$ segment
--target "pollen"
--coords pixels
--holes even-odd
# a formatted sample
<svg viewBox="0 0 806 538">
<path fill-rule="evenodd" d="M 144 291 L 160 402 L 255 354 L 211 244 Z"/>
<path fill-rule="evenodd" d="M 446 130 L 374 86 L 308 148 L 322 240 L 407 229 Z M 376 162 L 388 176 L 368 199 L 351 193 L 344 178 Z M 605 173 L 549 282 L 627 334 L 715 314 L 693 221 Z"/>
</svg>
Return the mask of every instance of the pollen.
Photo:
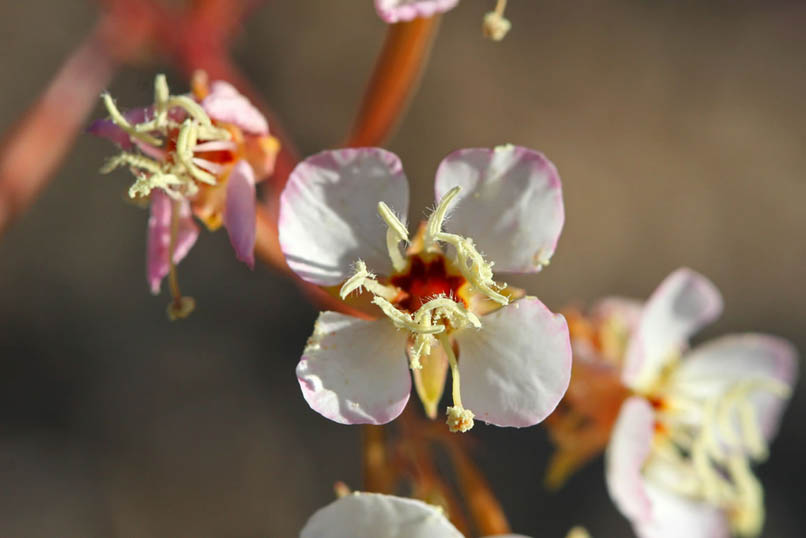
<svg viewBox="0 0 806 538">
<path fill-rule="evenodd" d="M 474 414 L 469 410 L 459 407 L 451 406 L 447 408 L 447 424 L 450 432 L 465 432 L 471 429 L 474 425 Z"/>
</svg>

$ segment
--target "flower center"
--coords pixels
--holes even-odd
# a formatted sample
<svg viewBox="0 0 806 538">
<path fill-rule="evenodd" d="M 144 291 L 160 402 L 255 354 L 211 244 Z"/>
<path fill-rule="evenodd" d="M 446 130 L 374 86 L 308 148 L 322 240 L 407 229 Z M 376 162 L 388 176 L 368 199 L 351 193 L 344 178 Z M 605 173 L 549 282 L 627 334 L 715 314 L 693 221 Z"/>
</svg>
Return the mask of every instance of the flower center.
<svg viewBox="0 0 806 538">
<path fill-rule="evenodd" d="M 202 107 L 189 96 L 171 96 L 164 75 L 158 75 L 155 80 L 155 95 L 153 109 L 145 121 L 133 124 L 120 112 L 109 94 L 104 94 L 103 100 L 112 121 L 127 134 L 141 152 L 122 152 L 108 161 L 100 172 L 107 173 L 121 166 L 128 166 L 137 178 L 129 190 L 130 198 L 147 197 L 153 189 L 159 188 L 175 200 L 193 196 L 199 191 L 198 183 L 215 185 L 222 167 L 219 163 L 199 157 L 204 152 L 223 152 L 235 149 L 231 133 L 225 129 L 215 126 Z"/>
<path fill-rule="evenodd" d="M 437 297 L 448 297 L 468 307 L 468 302 L 464 296 L 466 291 L 466 279 L 460 274 L 455 273 L 449 269 L 447 260 L 442 254 L 428 255 L 415 254 L 410 256 L 407 268 L 401 273 L 397 273 L 390 278 L 390 284 L 400 289 L 399 294 L 392 302 L 399 309 L 410 313 L 415 312 L 430 300 Z"/>
</svg>

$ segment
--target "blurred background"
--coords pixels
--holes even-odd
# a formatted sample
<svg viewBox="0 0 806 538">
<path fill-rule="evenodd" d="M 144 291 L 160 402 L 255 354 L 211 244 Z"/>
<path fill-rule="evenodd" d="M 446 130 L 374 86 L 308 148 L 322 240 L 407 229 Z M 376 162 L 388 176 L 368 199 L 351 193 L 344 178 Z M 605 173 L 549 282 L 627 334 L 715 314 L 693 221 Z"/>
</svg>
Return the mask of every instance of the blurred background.
<svg viewBox="0 0 806 538">
<path fill-rule="evenodd" d="M 80 138 L 48 190 L 0 241 L 0 536 L 294 537 L 310 514 L 331 500 L 334 480 L 360 488 L 360 429 L 331 423 L 310 410 L 300 395 L 293 371 L 317 313 L 295 286 L 260 264 L 253 273 L 234 259 L 225 233 L 204 233 L 179 270 L 184 292 L 197 298 L 198 310 L 185 322 L 170 324 L 164 314 L 168 296 L 151 297 L 144 278 L 145 212 L 123 201 L 130 179 L 124 172 L 102 177 L 97 172 L 112 147 L 86 135 Z M 433 176 L 440 159 L 455 148 L 513 143 L 539 149 L 555 162 L 563 177 L 567 223 L 552 265 L 538 276 L 514 280 L 556 310 L 570 303 L 585 305 L 606 294 L 646 297 L 670 271 L 685 264 L 711 277 L 724 293 L 727 312 L 698 339 L 750 329 L 785 336 L 805 351 L 806 187 L 806 5 L 802 2 L 696 2 L 628 1 L 540 2 L 510 1 L 511 34 L 499 45 L 481 39 L 479 22 L 492 3 L 464 1 L 445 17 L 418 95 L 388 147 L 401 156 L 413 190 L 411 221 L 420 219 L 431 202 Z M 339 144 L 350 124 L 385 31 L 369 0 L 269 2 L 251 17 L 234 44 L 235 60 L 273 107 L 305 155 Z M 481 440 L 477 458 L 508 512 L 514 531 L 537 536 L 562 536 L 572 525 L 583 524 L 597 537 L 629 535 L 629 527 L 606 496 L 601 459 L 574 476 L 563 490 L 550 495 L 541 486 L 550 447 L 542 427 L 520 430 L 478 426 L 469 434 Z M 83 0 L 4 2 L 0 19 L 0 70 L 5 73 L 0 108 L 0 129 L 7 130 L 46 84 L 95 19 L 94 5 Z M 767 492 L 767 537 L 804 535 L 806 395 L 800 390 L 791 403 L 769 461 L 757 469 Z M 121 71 L 109 89 L 123 107 L 149 103 L 154 73 L 166 69 L 174 91 L 185 91 L 188 83 L 164 64 Z"/>
</svg>

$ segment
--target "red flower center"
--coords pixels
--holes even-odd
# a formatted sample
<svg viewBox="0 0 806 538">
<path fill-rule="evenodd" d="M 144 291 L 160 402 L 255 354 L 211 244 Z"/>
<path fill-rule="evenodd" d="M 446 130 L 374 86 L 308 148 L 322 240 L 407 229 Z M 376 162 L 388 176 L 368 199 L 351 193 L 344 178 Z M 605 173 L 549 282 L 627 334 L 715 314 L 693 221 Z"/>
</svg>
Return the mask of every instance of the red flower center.
<svg viewBox="0 0 806 538">
<path fill-rule="evenodd" d="M 394 301 L 395 305 L 402 310 L 410 312 L 415 312 L 425 303 L 437 296 L 444 295 L 461 302 L 467 307 L 467 302 L 460 290 L 466 283 L 466 279 L 460 274 L 453 272 L 447 267 L 445 258 L 441 255 L 430 256 L 426 259 L 418 255 L 412 255 L 406 269 L 390 278 L 390 283 L 400 289 L 401 293 Z"/>
</svg>

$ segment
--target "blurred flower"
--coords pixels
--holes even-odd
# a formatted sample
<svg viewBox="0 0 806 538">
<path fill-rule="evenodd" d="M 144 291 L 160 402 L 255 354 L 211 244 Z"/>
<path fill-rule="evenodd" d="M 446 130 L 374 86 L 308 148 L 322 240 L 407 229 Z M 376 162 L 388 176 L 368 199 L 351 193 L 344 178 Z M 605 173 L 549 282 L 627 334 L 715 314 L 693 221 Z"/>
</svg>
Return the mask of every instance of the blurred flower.
<svg viewBox="0 0 806 538">
<path fill-rule="evenodd" d="M 375 7 L 378 14 L 385 23 L 395 23 L 409 21 L 421 17 L 431 17 L 437 14 L 449 11 L 457 5 L 459 0 L 375 0 Z"/>
<path fill-rule="evenodd" d="M 635 394 L 623 403 L 606 453 L 607 487 L 619 510 L 630 519 L 639 537 L 703 537 L 728 536 L 732 532 L 746 536 L 759 535 L 763 522 L 763 489 L 750 469 L 750 461 L 765 459 L 796 376 L 796 352 L 788 342 L 768 335 L 746 334 L 725 336 L 688 351 L 688 338 L 704 325 L 715 319 L 722 310 L 721 296 L 712 283 L 692 270 L 680 269 L 668 277 L 647 302 L 626 347 L 621 381 Z"/>
<path fill-rule="evenodd" d="M 304 396 L 314 410 L 335 421 L 347 424 L 389 422 L 400 414 L 408 401 L 411 383 L 403 353 L 408 353 L 408 365 L 414 372 L 417 391 L 430 417 L 434 418 L 448 367 L 452 373 L 453 405 L 447 409 L 449 429 L 462 432 L 472 427 L 474 418 L 500 426 L 531 426 L 543 420 L 555 407 L 567 387 L 570 374 L 570 347 L 565 319 L 549 311 L 538 299 L 493 281 L 492 263 L 479 253 L 482 248 L 503 272 L 536 272 L 550 261 L 564 221 L 561 187 L 555 167 L 541 154 L 521 147 L 505 146 L 492 149 L 459 150 L 442 161 L 436 176 L 436 208 L 410 243 L 407 228 L 397 215 L 408 212 L 408 184 L 397 156 L 379 148 L 326 151 L 305 160 L 294 170 L 281 197 L 279 239 L 290 268 L 308 282 L 324 286 L 340 285 L 342 299 L 355 291 L 367 290 L 385 318 L 371 322 L 332 312 L 321 313 L 296 371 Z M 451 232 L 442 230 L 451 207 L 457 207 L 446 224 Z M 387 227 L 379 224 L 376 209 Z M 401 242 L 410 245 L 404 253 Z"/>
<path fill-rule="evenodd" d="M 300 533 L 300 538 L 376 538 L 380 536 L 390 536 L 410 538 L 463 538 L 462 534 L 452 525 L 441 509 L 418 500 L 375 493 L 354 492 L 341 497 L 312 515 Z M 521 534 L 495 535 L 499 538 L 529 538 Z"/>
<path fill-rule="evenodd" d="M 168 311 L 172 318 L 185 317 L 193 308 L 192 299 L 181 297 L 173 268 L 191 249 L 199 233 L 191 215 L 197 216 L 211 231 L 225 225 L 237 258 L 253 268 L 254 261 L 256 197 L 255 184 L 272 173 L 279 143 L 269 135 L 267 122 L 260 112 L 231 85 L 223 81 L 207 82 L 205 73 L 197 72 L 193 81 L 193 95 L 170 95 L 165 76 L 157 75 L 155 82 L 155 100 L 152 106 L 121 113 L 109 95 L 102 96 L 111 118 L 94 122 L 88 132 L 113 140 L 123 151 L 109 160 L 102 170 L 104 174 L 123 166 L 128 167 L 136 178 L 129 190 L 130 199 L 150 202 L 151 212 L 148 229 L 147 276 L 153 294 L 159 293 L 161 280 L 169 274 L 174 301 Z"/>
<path fill-rule="evenodd" d="M 642 305 L 637 301 L 613 297 L 600 300 L 586 315 L 573 308 L 562 311 L 568 322 L 574 360 L 569 388 L 555 412 L 550 415 L 545 422 L 551 439 L 556 448 L 548 467 L 545 482 L 550 489 L 561 487 L 573 472 L 603 451 L 609 441 L 612 428 L 624 400 L 630 393 L 621 381 L 621 367 L 627 344 L 640 316 Z"/>
</svg>

